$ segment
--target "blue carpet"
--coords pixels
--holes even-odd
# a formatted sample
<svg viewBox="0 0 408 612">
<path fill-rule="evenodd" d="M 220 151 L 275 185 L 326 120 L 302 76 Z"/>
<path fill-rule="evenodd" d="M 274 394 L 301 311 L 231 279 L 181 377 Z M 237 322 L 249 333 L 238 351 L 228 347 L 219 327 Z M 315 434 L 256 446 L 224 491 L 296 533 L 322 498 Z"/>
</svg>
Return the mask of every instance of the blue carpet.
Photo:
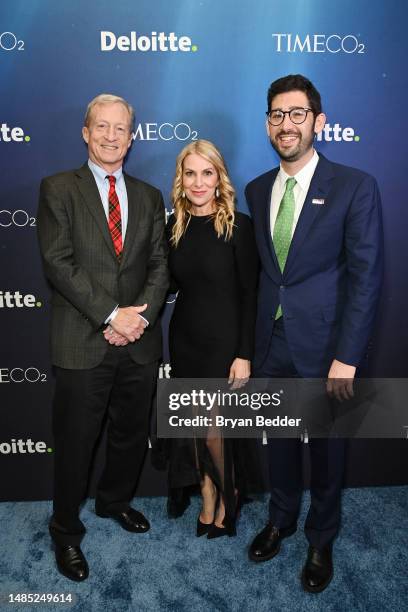
<svg viewBox="0 0 408 612">
<path fill-rule="evenodd" d="M 142 498 L 133 504 L 148 516 L 152 524 L 151 531 L 143 535 L 126 533 L 114 521 L 97 518 L 93 512 L 93 502 L 89 500 L 80 514 L 88 530 L 82 546 L 90 566 L 90 578 L 78 585 L 58 575 L 51 552 L 47 526 L 51 506 L 49 502 L 0 503 L 0 518 L 2 529 L 0 564 L 0 593 L 71 593 L 75 595 L 75 604 L 26 604 L 1 605 L 1 610 L 59 610 L 123 612 L 205 611 L 279 611 L 370 612 L 408 610 L 408 487 L 347 489 L 343 496 L 343 526 L 334 548 L 335 577 L 325 592 L 315 595 L 303 593 L 298 577 L 306 555 L 307 544 L 301 528 L 293 537 L 284 541 L 280 554 L 268 563 L 254 564 L 247 560 L 246 550 L 254 534 L 264 526 L 267 506 L 266 499 L 257 500 L 243 507 L 238 527 L 238 536 L 210 541 L 193 535 L 200 499 L 195 498 L 183 517 L 177 520 L 166 519 L 164 498 Z M 302 507 L 301 526 L 304 520 L 309 497 L 306 493 Z"/>
</svg>

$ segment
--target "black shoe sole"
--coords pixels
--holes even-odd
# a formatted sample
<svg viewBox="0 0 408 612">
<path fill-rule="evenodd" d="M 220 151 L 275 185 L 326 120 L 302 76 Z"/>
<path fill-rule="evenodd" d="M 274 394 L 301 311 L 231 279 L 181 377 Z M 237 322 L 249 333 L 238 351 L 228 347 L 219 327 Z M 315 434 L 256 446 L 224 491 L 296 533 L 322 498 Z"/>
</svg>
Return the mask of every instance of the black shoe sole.
<svg viewBox="0 0 408 612">
<path fill-rule="evenodd" d="M 333 570 L 330 575 L 321 585 L 314 587 L 308 585 L 304 577 L 304 573 L 302 571 L 301 579 L 301 583 L 304 590 L 305 591 L 311 593 L 319 593 L 325 590 L 330 583 L 334 575 L 334 574 Z"/>
<path fill-rule="evenodd" d="M 248 556 L 251 561 L 258 563 L 270 560 L 276 556 L 280 552 L 282 540 L 289 537 L 295 533 L 298 527 L 296 526 L 283 531 L 282 532 L 281 537 L 276 549 L 267 555 L 260 557 L 248 551 Z"/>
</svg>

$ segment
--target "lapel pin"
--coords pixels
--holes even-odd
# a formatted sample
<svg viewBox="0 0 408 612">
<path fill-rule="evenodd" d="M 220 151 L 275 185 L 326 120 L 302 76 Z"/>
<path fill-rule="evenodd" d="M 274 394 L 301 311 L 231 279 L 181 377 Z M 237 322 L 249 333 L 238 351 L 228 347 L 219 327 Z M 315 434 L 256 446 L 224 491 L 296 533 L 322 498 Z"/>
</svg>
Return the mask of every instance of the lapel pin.
<svg viewBox="0 0 408 612">
<path fill-rule="evenodd" d="M 312 200 L 312 204 L 315 205 L 323 205 L 325 204 L 325 200 L 324 198 L 322 199 L 315 198 L 313 199 Z"/>
</svg>

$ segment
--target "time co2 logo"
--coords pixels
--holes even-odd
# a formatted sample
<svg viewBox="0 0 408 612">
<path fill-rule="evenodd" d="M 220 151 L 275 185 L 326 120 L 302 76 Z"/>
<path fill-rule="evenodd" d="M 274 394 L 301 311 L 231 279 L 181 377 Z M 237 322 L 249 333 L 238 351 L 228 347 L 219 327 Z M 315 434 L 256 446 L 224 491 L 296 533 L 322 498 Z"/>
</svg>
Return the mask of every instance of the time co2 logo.
<svg viewBox="0 0 408 612">
<path fill-rule="evenodd" d="M 20 39 L 12 32 L 7 31 L 0 34 L 0 50 L 7 51 L 15 51 L 13 50 L 21 51 L 25 51 L 25 45 L 24 40 Z"/>
<path fill-rule="evenodd" d="M 45 372 L 41 372 L 38 368 L 34 367 L 23 368 L 17 367 L 11 369 L 7 368 L 0 368 L 0 383 L 43 383 L 47 382 L 47 375 Z"/>
<path fill-rule="evenodd" d="M 153 123 L 138 124 L 133 134 L 133 140 L 140 140 L 155 141 L 159 140 L 166 141 L 176 140 L 180 141 L 193 140 L 197 140 L 198 136 L 198 131 L 194 129 L 188 124 L 184 122 L 174 123 L 165 122 L 161 124 Z"/>
<path fill-rule="evenodd" d="M 4 210 L 0 210 L 0 227 L 4 228 L 17 227 L 17 228 L 34 227 L 36 226 L 36 218 L 30 215 L 27 211 L 20 209 L 12 211 L 3 209 Z"/>
</svg>

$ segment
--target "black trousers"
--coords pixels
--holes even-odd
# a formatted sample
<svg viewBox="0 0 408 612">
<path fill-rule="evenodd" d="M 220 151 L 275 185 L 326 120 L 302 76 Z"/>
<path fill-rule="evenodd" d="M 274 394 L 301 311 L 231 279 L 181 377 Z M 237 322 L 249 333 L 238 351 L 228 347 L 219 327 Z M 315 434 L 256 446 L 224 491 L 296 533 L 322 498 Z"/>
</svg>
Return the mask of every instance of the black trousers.
<svg viewBox="0 0 408 612">
<path fill-rule="evenodd" d="M 278 528 L 296 526 L 303 489 L 302 447 L 307 446 L 310 452 L 311 472 L 311 483 L 310 487 L 311 503 L 305 523 L 305 534 L 310 544 L 319 549 L 331 545 L 340 527 L 341 511 L 341 492 L 344 472 L 346 443 L 345 439 L 315 438 L 311 437 L 305 446 L 300 439 L 268 439 L 268 452 L 271 496 L 269 506 L 270 522 Z M 280 318 L 275 324 L 268 357 L 263 365 L 255 371 L 254 375 L 259 378 L 286 378 L 299 377 L 292 360 L 286 339 L 283 318 Z"/>
<path fill-rule="evenodd" d="M 136 364 L 130 357 L 126 347 L 116 347 L 109 345 L 106 355 L 99 365 L 91 369 L 76 370 L 56 368 L 56 384 L 53 408 L 53 430 L 55 447 L 53 516 L 50 523 L 50 533 L 55 542 L 64 545 L 78 545 L 86 530 L 79 517 L 80 506 L 86 495 L 90 466 L 96 442 L 100 434 L 104 420 L 107 415 L 107 436 L 106 461 L 97 489 L 95 504 L 97 511 L 103 513 L 119 512 L 128 508 L 140 474 L 147 446 L 150 410 L 157 377 L 158 362 L 145 365 Z"/>
</svg>

